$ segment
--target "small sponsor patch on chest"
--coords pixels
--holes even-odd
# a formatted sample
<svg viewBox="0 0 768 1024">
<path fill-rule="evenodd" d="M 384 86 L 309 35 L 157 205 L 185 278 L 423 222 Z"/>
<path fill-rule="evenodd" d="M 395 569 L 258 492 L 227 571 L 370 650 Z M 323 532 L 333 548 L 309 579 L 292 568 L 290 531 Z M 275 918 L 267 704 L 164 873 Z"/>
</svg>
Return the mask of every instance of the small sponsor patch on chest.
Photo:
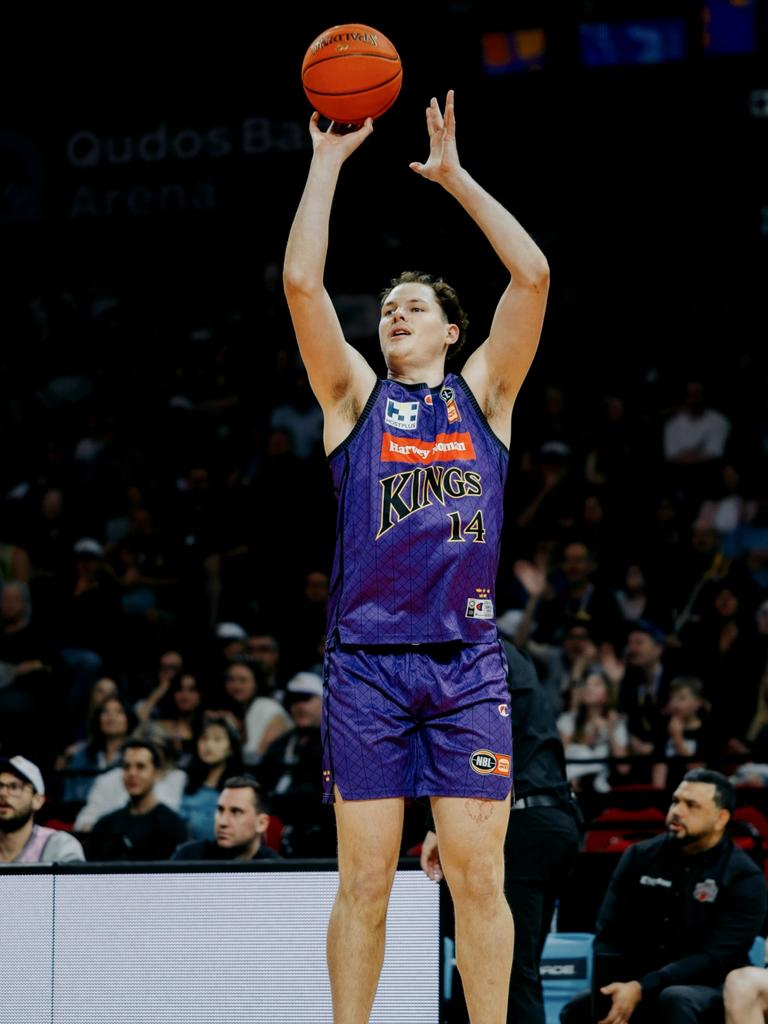
<svg viewBox="0 0 768 1024">
<path fill-rule="evenodd" d="M 418 401 L 410 401 L 400 402 L 393 399 L 387 399 L 386 404 L 385 417 L 385 421 L 387 425 L 401 429 L 408 430 L 415 430 L 417 426 L 419 409 L 420 406 Z"/>
</svg>

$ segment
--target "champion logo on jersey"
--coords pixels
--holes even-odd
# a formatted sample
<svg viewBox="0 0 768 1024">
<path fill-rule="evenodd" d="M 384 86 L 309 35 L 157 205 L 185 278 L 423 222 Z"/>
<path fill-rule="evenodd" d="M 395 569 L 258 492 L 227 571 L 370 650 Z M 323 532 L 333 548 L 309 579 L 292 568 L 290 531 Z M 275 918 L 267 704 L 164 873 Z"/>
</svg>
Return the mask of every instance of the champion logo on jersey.
<svg viewBox="0 0 768 1024">
<path fill-rule="evenodd" d="M 424 396 L 424 401 L 426 405 L 431 406 L 433 405 L 433 399 L 431 394 L 428 394 Z"/>
<path fill-rule="evenodd" d="M 510 714 L 509 704 L 504 703 L 498 705 L 498 709 L 500 716 L 507 718 Z"/>
<path fill-rule="evenodd" d="M 461 415 L 455 397 L 454 389 L 448 386 L 444 386 L 440 392 L 440 396 L 446 405 L 447 417 L 450 424 L 461 420 Z"/>
<path fill-rule="evenodd" d="M 493 601 L 487 598 L 482 599 L 472 598 L 468 598 L 465 617 L 477 619 L 490 619 L 494 618 Z"/>
<path fill-rule="evenodd" d="M 406 430 L 415 430 L 418 422 L 419 401 L 399 402 L 393 399 L 387 399 L 386 406 L 385 421 L 388 426 L 395 427 Z"/>
</svg>

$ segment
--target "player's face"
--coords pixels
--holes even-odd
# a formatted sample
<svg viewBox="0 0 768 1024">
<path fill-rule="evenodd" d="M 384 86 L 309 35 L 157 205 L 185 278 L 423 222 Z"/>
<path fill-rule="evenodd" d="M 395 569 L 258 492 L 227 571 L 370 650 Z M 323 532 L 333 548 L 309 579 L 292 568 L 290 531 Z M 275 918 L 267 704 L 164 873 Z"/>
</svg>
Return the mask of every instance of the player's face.
<svg viewBox="0 0 768 1024">
<path fill-rule="evenodd" d="M 701 840 L 707 841 L 724 828 L 728 818 L 727 812 L 717 806 L 714 800 L 715 788 L 712 783 L 683 781 L 674 792 L 666 820 L 667 829 L 674 838 L 686 845 Z"/>
<path fill-rule="evenodd" d="M 396 286 L 386 297 L 382 306 L 379 330 L 380 345 L 388 366 L 416 359 L 421 362 L 444 354 L 447 346 L 457 340 L 458 328 L 448 322 L 431 285 L 415 283 L 405 283 Z"/>
</svg>

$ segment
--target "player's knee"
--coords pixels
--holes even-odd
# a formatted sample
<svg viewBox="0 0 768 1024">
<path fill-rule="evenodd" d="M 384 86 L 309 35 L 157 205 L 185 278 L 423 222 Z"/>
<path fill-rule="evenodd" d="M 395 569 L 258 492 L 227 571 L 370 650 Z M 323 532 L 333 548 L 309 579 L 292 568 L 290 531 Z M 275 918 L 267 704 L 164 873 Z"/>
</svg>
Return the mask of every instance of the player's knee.
<svg viewBox="0 0 768 1024">
<path fill-rule="evenodd" d="M 503 869 L 494 856 L 480 855 L 452 864 L 449 870 L 446 864 L 446 875 L 454 902 L 468 901 L 478 905 L 487 902 L 494 902 L 503 892 Z"/>
<path fill-rule="evenodd" d="M 727 975 L 724 987 L 724 998 L 726 1007 L 732 1014 L 744 1011 L 755 1003 L 758 997 L 758 988 L 756 982 L 756 968 L 748 967 L 732 971 Z"/>
<path fill-rule="evenodd" d="M 340 871 L 339 892 L 342 898 L 351 903 L 374 912 L 386 911 L 392 881 L 391 872 L 383 860 L 363 865 L 347 866 Z"/>
</svg>

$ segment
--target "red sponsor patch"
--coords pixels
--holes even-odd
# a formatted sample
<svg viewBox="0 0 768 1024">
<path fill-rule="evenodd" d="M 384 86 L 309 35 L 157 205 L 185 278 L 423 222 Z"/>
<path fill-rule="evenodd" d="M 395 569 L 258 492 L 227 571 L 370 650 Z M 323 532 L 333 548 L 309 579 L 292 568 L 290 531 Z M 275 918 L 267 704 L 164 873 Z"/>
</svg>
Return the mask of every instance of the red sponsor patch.
<svg viewBox="0 0 768 1024">
<path fill-rule="evenodd" d="M 438 434 L 434 441 L 425 441 L 415 438 L 409 438 L 398 436 L 385 432 L 382 437 L 381 461 L 420 464 L 447 461 L 474 460 L 476 455 L 469 432 L 450 434 Z"/>
</svg>

